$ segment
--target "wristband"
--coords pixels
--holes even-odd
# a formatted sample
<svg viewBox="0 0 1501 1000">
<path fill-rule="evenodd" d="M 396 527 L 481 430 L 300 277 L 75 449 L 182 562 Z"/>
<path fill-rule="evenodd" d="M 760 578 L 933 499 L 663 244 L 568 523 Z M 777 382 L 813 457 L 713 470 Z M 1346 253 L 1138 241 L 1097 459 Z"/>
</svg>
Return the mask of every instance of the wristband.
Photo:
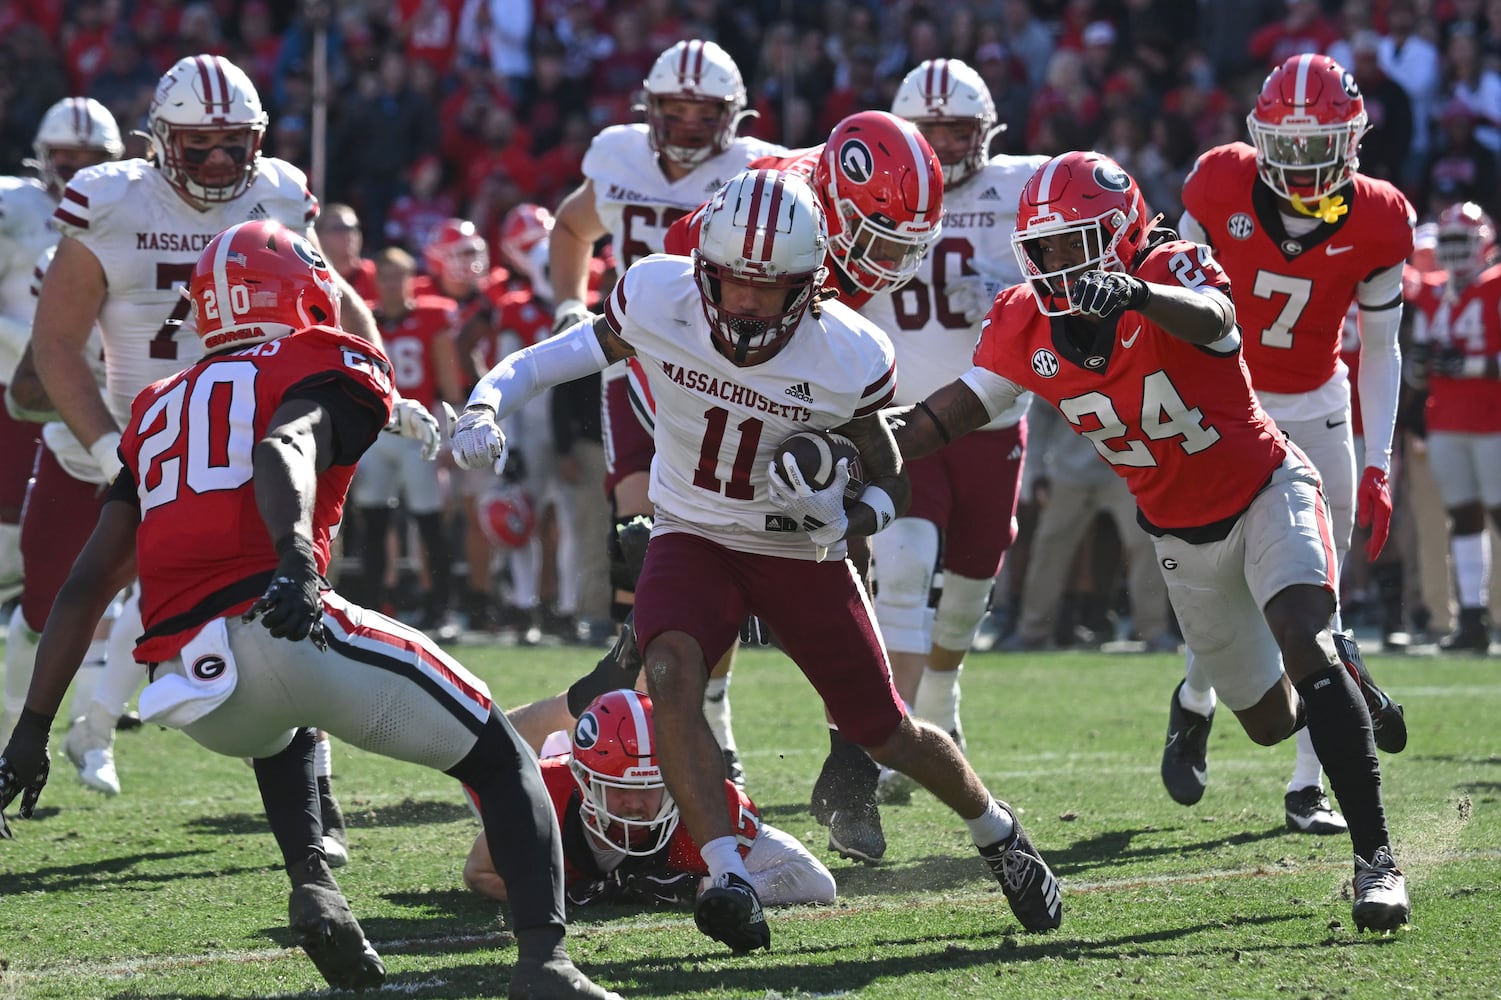
<svg viewBox="0 0 1501 1000">
<path fill-rule="evenodd" d="M 858 502 L 870 507 L 875 514 L 876 526 L 872 533 L 880 532 L 890 525 L 896 517 L 895 505 L 890 496 L 878 486 L 871 485 L 866 487 L 857 499 Z"/>
<path fill-rule="evenodd" d="M 1484 377 L 1487 365 L 1487 359 L 1483 356 L 1468 356 L 1464 359 L 1461 376 L 1465 378 L 1480 378 Z"/>
</svg>

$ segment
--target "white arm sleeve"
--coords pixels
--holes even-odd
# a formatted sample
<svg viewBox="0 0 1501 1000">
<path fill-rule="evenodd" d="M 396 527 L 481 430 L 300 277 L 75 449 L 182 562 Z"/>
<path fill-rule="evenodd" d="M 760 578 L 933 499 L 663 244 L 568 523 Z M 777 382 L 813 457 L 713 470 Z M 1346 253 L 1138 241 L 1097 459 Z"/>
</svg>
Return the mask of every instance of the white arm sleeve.
<svg viewBox="0 0 1501 1000">
<path fill-rule="evenodd" d="M 832 873 L 793 836 L 763 822 L 745 860 L 752 884 L 764 905 L 785 905 L 803 903 L 831 903 L 835 899 L 836 885 Z"/>
<path fill-rule="evenodd" d="M 1180 218 L 1177 228 L 1179 234 L 1182 239 L 1205 245 L 1209 245 L 1207 234 L 1203 227 L 1186 209 Z"/>
<path fill-rule="evenodd" d="M 1402 311 L 1402 265 L 1398 264 L 1374 275 L 1359 285 L 1357 291 L 1360 360 L 1358 387 L 1365 448 L 1365 464 L 1389 472 L 1393 432 L 1401 381 L 1401 362 L 1398 334 Z"/>
<path fill-rule="evenodd" d="M 985 407 L 990 419 L 994 420 L 1011 407 L 1026 390 L 1010 380 L 982 366 L 974 366 L 959 379 L 973 391 Z"/>
<path fill-rule="evenodd" d="M 468 406 L 484 405 L 494 409 L 498 421 L 514 413 L 528 400 L 544 389 L 603 370 L 609 363 L 595 333 L 592 321 L 584 321 L 530 347 L 505 357 L 483 377 L 469 397 Z"/>
</svg>

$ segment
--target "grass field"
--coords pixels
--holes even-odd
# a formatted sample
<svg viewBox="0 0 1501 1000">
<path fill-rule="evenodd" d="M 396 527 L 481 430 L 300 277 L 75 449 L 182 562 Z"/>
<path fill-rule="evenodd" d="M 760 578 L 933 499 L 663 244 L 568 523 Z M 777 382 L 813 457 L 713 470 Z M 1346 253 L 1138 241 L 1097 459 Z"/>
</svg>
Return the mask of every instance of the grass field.
<svg viewBox="0 0 1501 1000">
<path fill-rule="evenodd" d="M 966 667 L 963 715 L 971 758 L 993 791 L 1013 803 L 1065 886 L 1064 927 L 1046 936 L 1024 935 L 956 820 L 926 795 L 883 810 L 890 847 L 883 865 L 860 868 L 833 857 L 806 810 L 807 794 L 827 744 L 813 692 L 780 653 L 744 653 L 732 689 L 736 728 L 753 793 L 768 821 L 803 838 L 837 875 L 841 900 L 835 906 L 772 911 L 773 951 L 739 959 L 698 933 L 687 911 L 606 911 L 573 924 L 570 949 L 582 968 L 628 997 L 1109 998 L 1501 997 L 1501 818 L 1501 666 L 1496 660 L 1370 657 L 1373 671 L 1407 708 L 1411 739 L 1405 754 L 1384 759 L 1386 802 L 1398 858 L 1408 874 L 1414 914 L 1409 930 L 1383 936 L 1355 934 L 1349 912 L 1351 858 L 1348 840 L 1285 833 L 1281 800 L 1292 747 L 1256 748 L 1223 712 L 1210 739 L 1210 791 L 1195 809 L 1182 809 L 1165 795 L 1157 775 L 1167 698 L 1182 668 L 1173 656 L 975 655 Z M 287 885 L 247 767 L 203 751 L 180 734 L 151 727 L 119 736 L 117 754 L 125 795 L 110 801 L 78 785 L 54 735 L 54 772 L 36 821 L 17 823 L 17 840 L 0 844 L 0 998 L 231 998 L 320 996 L 324 983 L 285 930 Z M 335 749 L 336 788 L 349 820 L 352 861 L 337 877 L 391 973 L 382 995 L 433 998 L 503 997 L 515 951 L 501 912 L 463 889 L 459 869 L 477 826 L 450 780 L 341 746 Z M 509 706 L 559 690 L 596 655 L 590 650 L 464 647 L 459 653 Z"/>
</svg>

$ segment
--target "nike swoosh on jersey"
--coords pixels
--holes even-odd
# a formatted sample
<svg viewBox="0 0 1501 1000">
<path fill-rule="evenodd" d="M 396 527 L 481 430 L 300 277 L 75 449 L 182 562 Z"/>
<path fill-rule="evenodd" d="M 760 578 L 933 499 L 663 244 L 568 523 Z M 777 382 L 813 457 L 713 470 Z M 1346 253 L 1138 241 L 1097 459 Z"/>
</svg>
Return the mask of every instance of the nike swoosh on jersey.
<svg viewBox="0 0 1501 1000">
<path fill-rule="evenodd" d="M 1326 428 L 1331 429 L 1341 426 L 1346 422 L 1345 420 L 1333 421 L 1326 419 Z"/>
<path fill-rule="evenodd" d="M 1122 346 L 1127 349 L 1131 348 L 1139 337 L 1142 330 L 1142 326 L 1138 326 L 1130 338 L 1122 336 L 1121 341 Z"/>
<path fill-rule="evenodd" d="M 1325 246 L 1326 255 L 1333 256 L 1347 252 L 1354 249 L 1353 245 L 1348 245 L 1340 247 L 1331 246 Z"/>
</svg>

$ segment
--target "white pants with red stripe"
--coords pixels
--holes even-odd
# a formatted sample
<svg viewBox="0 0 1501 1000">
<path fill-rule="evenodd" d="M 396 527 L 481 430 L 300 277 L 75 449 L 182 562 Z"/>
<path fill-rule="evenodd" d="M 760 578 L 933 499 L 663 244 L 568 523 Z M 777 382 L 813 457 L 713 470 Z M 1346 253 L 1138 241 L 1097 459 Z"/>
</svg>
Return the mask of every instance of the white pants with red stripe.
<svg viewBox="0 0 1501 1000">
<path fill-rule="evenodd" d="M 492 709 L 489 689 L 423 633 L 390 618 L 351 604 L 331 591 L 324 594 L 324 622 L 329 648 L 321 651 L 310 641 L 295 642 L 274 638 L 259 621 L 245 624 L 235 615 L 228 620 L 228 638 L 240 678 L 234 692 L 224 703 L 183 730 L 205 748 L 232 757 L 269 757 L 286 747 L 298 727 L 315 727 L 364 750 L 442 770 L 452 768 L 472 750 Z M 186 671 L 181 657 L 159 664 L 153 676 Z"/>
<path fill-rule="evenodd" d="M 1156 555 L 1191 658 L 1191 667 L 1209 679 L 1222 702 L 1234 712 L 1254 706 L 1282 675 L 1281 653 L 1262 612 L 1268 601 L 1291 585 L 1311 585 L 1334 593 L 1336 557 L 1331 516 L 1314 470 L 1293 451 L 1223 540 L 1194 545 L 1168 534 L 1155 540 Z"/>
</svg>

